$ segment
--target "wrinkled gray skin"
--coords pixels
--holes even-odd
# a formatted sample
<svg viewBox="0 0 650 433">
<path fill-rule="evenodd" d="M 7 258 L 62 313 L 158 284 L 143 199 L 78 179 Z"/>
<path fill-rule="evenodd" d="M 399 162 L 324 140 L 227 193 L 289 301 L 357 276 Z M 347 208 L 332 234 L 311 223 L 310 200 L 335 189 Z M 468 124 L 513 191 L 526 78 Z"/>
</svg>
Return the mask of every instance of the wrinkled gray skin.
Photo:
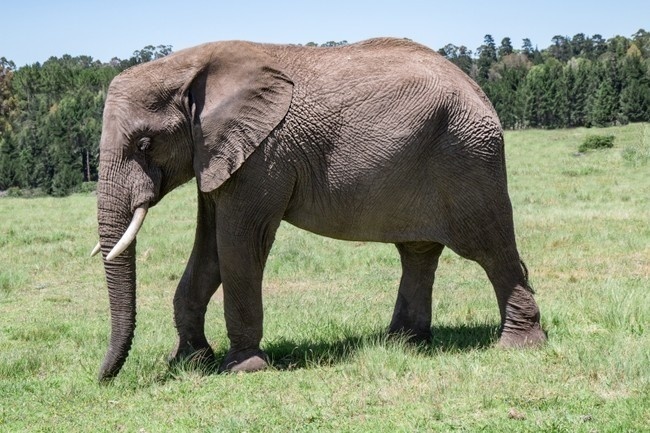
<svg viewBox="0 0 650 433">
<path fill-rule="evenodd" d="M 220 370 L 257 370 L 266 366 L 266 356 L 260 349 L 263 319 L 261 285 L 265 262 L 281 220 L 321 235 L 347 240 L 396 243 L 404 269 L 389 331 L 428 341 L 431 335 L 432 286 L 439 256 L 445 246 L 482 265 L 495 290 L 502 321 L 501 346 L 512 347 L 535 345 L 545 341 L 538 308 L 525 279 L 515 241 L 511 205 L 508 197 L 502 132 L 496 113 L 481 90 L 465 74 L 429 48 L 404 40 L 377 39 L 337 48 L 319 48 L 228 42 L 204 44 L 125 71 L 111 83 L 104 111 L 98 193 L 99 232 L 109 293 L 112 328 L 110 342 L 99 376 L 102 381 L 116 376 L 126 359 L 135 329 L 135 242 L 112 261 L 105 257 L 124 233 L 137 207 L 153 206 L 168 192 L 196 176 L 198 188 L 198 212 L 195 245 L 174 297 L 174 317 L 179 339 L 171 360 L 193 357 L 213 362 L 214 356 L 204 334 L 204 317 L 209 299 L 223 285 L 225 318 L 231 346 Z"/>
</svg>

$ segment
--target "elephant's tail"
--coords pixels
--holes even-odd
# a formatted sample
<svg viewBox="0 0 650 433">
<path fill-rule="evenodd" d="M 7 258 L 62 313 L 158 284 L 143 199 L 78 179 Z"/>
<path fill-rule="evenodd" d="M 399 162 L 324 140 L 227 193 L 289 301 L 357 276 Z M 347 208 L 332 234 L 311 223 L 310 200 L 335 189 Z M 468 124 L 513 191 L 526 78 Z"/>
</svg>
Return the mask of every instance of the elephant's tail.
<svg viewBox="0 0 650 433">
<path fill-rule="evenodd" d="M 524 279 L 525 289 L 529 291 L 530 293 L 535 294 L 535 291 L 529 282 L 529 272 L 524 261 L 520 258 L 520 264 L 522 268 L 524 275 Z"/>
</svg>

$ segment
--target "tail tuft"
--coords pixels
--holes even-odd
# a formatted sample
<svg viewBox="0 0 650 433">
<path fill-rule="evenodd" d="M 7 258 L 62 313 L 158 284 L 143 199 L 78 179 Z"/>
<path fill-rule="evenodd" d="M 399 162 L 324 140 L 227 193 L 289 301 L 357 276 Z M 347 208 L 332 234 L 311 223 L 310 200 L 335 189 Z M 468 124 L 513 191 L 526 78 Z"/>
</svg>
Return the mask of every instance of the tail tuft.
<svg viewBox="0 0 650 433">
<path fill-rule="evenodd" d="M 529 272 L 523 260 L 519 259 L 521 266 L 524 273 L 525 287 L 530 293 L 535 294 L 535 291 L 529 282 Z"/>
</svg>

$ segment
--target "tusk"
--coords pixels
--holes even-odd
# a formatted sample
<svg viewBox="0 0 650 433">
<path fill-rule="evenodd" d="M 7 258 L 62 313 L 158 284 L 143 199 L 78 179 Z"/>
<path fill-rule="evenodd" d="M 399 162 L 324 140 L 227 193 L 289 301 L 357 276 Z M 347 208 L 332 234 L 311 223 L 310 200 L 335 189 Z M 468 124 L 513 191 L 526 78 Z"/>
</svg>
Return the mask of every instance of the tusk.
<svg viewBox="0 0 650 433">
<path fill-rule="evenodd" d="M 90 255 L 90 257 L 92 257 L 94 256 L 100 251 L 101 247 L 100 243 L 98 242 L 91 252 Z"/>
<path fill-rule="evenodd" d="M 117 243 L 106 257 L 105 261 L 110 261 L 122 253 L 134 241 L 147 213 L 148 205 L 144 205 L 135 210 L 132 221 L 120 240 Z"/>
</svg>

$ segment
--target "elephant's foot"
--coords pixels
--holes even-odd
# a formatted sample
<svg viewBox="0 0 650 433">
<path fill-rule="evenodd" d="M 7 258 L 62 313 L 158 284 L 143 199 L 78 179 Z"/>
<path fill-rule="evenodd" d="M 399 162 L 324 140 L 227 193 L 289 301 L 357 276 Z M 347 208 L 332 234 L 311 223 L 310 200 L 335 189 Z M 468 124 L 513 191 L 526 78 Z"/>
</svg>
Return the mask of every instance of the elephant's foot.
<svg viewBox="0 0 650 433">
<path fill-rule="evenodd" d="M 545 333 L 542 329 L 539 323 L 533 323 L 532 326 L 523 329 L 521 328 L 512 329 L 504 328 L 498 343 L 496 347 L 505 348 L 532 348 L 541 346 L 547 341 L 547 337 Z"/>
<path fill-rule="evenodd" d="M 199 345 L 193 345 L 188 342 L 181 343 L 180 340 L 176 347 L 168 357 L 169 366 L 186 365 L 194 366 L 206 370 L 214 370 L 217 364 L 217 360 L 211 347 L 207 343 Z"/>
<path fill-rule="evenodd" d="M 226 356 L 219 369 L 219 372 L 253 372 L 262 370 L 268 367 L 268 358 L 266 354 L 259 349 L 251 349 L 240 351 L 235 351 L 231 349 Z"/>
</svg>

